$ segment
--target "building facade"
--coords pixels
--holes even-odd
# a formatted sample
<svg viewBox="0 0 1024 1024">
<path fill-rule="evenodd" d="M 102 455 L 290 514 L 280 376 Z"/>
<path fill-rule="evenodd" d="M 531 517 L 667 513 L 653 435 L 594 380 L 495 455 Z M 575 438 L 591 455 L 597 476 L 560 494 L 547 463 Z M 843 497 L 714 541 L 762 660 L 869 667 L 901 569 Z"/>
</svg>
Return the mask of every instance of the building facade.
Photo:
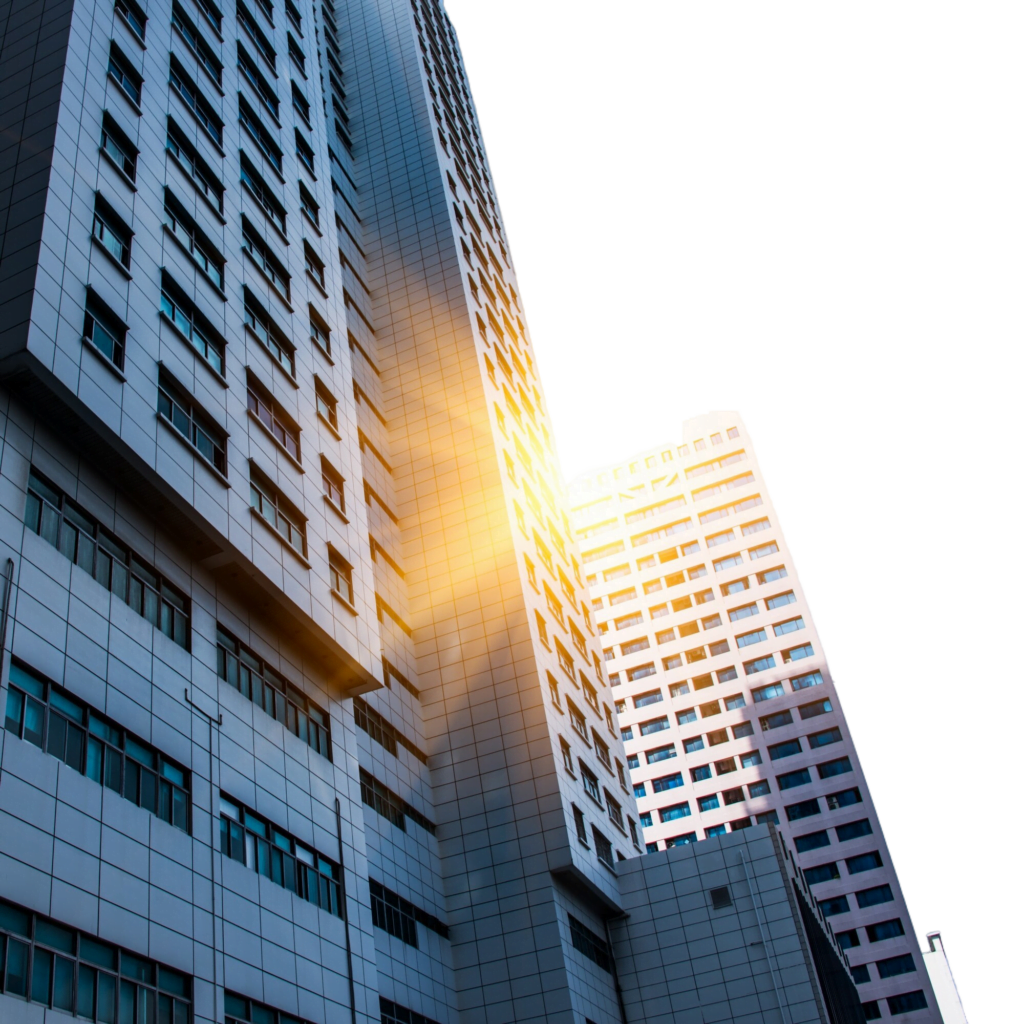
<svg viewBox="0 0 1024 1024">
<path fill-rule="evenodd" d="M 923 959 L 945 1024 L 967 1024 L 966 1016 L 945 950 L 941 932 L 931 932 L 927 934 L 928 949 L 923 952 Z"/>
<path fill-rule="evenodd" d="M 648 852 L 773 822 L 793 849 L 816 900 L 849 957 L 868 1019 L 941 1020 L 904 899 L 813 621 L 746 429 L 736 413 L 716 413 L 685 422 L 683 443 L 663 445 L 575 481 L 570 487 L 574 521 L 638 806 Z"/>
</svg>

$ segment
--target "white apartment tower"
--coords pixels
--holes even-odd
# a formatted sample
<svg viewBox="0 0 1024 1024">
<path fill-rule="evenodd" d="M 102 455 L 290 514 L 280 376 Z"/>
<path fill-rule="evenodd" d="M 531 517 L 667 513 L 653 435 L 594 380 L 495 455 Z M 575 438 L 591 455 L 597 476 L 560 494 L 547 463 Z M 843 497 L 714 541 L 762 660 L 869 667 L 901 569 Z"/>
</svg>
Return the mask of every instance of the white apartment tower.
<svg viewBox="0 0 1024 1024">
<path fill-rule="evenodd" d="M 821 644 L 746 429 L 736 412 L 720 412 L 686 421 L 680 443 L 665 444 L 575 481 L 570 488 L 574 523 L 609 675 L 648 853 L 773 821 L 794 850 L 811 892 L 848 955 L 867 1020 L 941 1021 L 898 881 Z"/>
</svg>

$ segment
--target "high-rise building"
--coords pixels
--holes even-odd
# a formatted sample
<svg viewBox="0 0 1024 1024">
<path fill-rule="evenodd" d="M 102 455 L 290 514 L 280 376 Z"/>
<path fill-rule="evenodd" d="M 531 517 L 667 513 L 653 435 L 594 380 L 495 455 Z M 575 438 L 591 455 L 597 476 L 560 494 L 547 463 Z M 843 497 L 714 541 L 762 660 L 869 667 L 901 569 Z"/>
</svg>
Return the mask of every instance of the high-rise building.
<svg viewBox="0 0 1024 1024">
<path fill-rule="evenodd" d="M 573 518 L 631 776 L 648 852 L 748 828 L 758 822 L 773 822 L 793 849 L 817 903 L 848 955 L 868 1019 L 940 1020 L 906 905 L 822 647 L 746 429 L 736 413 L 715 413 L 685 422 L 682 442 L 662 445 L 588 475 L 570 485 Z"/>
<path fill-rule="evenodd" d="M 824 1009 L 853 990 L 828 928 L 805 903 L 770 828 L 694 858 L 685 850 L 642 862 L 636 807 L 552 450 L 550 430 L 509 250 L 454 32 L 436 0 L 4 0 L 0 5 L 0 567 L 3 571 L 0 767 L 0 1020 L 36 1024 L 67 1012 L 106 1024 L 621 1023 L 625 999 L 643 998 L 652 897 L 670 928 L 672 964 L 687 964 L 689 982 L 660 980 L 680 1008 L 733 1005 L 771 1024 L 782 1006 L 806 1006 L 805 1020 L 838 1022 Z M 744 949 L 743 962 L 709 948 L 719 930 Z M 723 968 L 737 972 L 732 1005 L 720 986 Z M 628 995 L 616 981 L 611 920 Z"/>
</svg>

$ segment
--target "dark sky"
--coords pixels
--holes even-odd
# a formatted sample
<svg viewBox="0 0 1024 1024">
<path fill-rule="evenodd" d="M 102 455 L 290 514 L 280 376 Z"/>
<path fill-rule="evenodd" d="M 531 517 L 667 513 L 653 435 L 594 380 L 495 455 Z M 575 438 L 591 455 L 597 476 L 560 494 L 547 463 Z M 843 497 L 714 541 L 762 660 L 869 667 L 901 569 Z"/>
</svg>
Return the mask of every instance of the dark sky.
<svg viewBox="0 0 1024 1024">
<path fill-rule="evenodd" d="M 1021 945 L 1024 892 L 1019 874 L 1020 815 L 1009 813 L 1024 707 L 1020 652 L 1022 604 L 1014 495 L 1020 463 L 1018 317 L 1011 315 L 1010 179 L 1009 84 L 994 42 L 1010 29 L 969 15 L 887 11 L 873 20 L 854 10 L 779 12 L 655 5 L 638 17 L 626 9 L 564 8 L 523 0 L 513 6 L 463 1 L 470 25 L 453 10 L 509 236 L 564 474 L 679 434 L 679 418 L 711 408 L 744 407 L 768 429 L 950 608 L 960 601 L 1000 636 L 1001 677 L 966 679 L 961 699 L 950 693 L 942 741 L 970 749 L 973 774 L 963 780 L 965 799 L 986 811 L 973 827 L 991 828 L 983 869 L 992 882 L 985 938 Z"/>
</svg>

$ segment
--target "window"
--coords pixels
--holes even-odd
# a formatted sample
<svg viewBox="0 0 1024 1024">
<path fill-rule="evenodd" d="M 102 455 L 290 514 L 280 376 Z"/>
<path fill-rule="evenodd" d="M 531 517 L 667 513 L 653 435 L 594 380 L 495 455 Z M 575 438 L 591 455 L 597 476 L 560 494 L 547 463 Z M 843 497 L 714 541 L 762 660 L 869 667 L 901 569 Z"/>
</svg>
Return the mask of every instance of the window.
<svg viewBox="0 0 1024 1024">
<path fill-rule="evenodd" d="M 796 755 L 801 752 L 801 747 L 799 739 L 794 739 L 785 742 L 769 746 L 768 751 L 771 760 L 777 760 Z"/>
<path fill-rule="evenodd" d="M 770 521 L 766 518 L 762 518 L 752 522 L 742 525 L 741 530 L 743 536 L 749 536 L 758 532 L 761 532 L 770 528 Z"/>
<path fill-rule="evenodd" d="M 725 698 L 725 704 L 726 710 L 737 710 L 746 706 L 745 697 L 741 694 L 737 694 Z"/>
<path fill-rule="evenodd" d="M 759 614 L 759 608 L 756 602 L 729 610 L 729 615 L 730 621 L 735 622 L 739 621 L 745 618 L 751 617 Z"/>
<path fill-rule="evenodd" d="M 108 75 L 121 89 L 135 107 L 139 108 L 141 104 L 141 93 L 143 80 L 140 74 L 133 66 L 121 50 L 112 42 L 110 48 L 108 63 Z"/>
<path fill-rule="evenodd" d="M 877 961 L 875 966 L 881 980 L 907 973 L 915 972 L 917 970 L 914 960 L 913 955 L 908 953 L 898 956 Z"/>
<path fill-rule="evenodd" d="M 693 594 L 693 599 L 697 605 L 701 605 L 708 603 L 714 599 L 714 595 L 712 590 L 708 589 Z M 673 606 L 674 608 L 675 603 L 674 601 Z"/>
<path fill-rule="evenodd" d="M 254 59 L 249 55 L 240 42 L 237 42 L 237 65 L 243 77 L 254 90 L 260 101 L 276 121 L 279 117 L 280 111 L 280 104 L 276 92 L 260 71 Z"/>
<path fill-rule="evenodd" d="M 665 823 L 685 817 L 690 816 L 691 813 L 688 801 L 668 806 L 660 809 L 659 816 L 662 823 Z"/>
<path fill-rule="evenodd" d="M 337 510 L 344 514 L 345 510 L 344 491 L 344 479 L 327 461 L 325 457 L 321 455 L 321 464 L 323 491 L 325 496 Z"/>
<path fill-rule="evenodd" d="M 633 703 L 635 708 L 639 709 L 663 701 L 663 695 L 660 689 L 639 694 L 633 697 Z"/>
<path fill-rule="evenodd" d="M 307 272 L 322 289 L 326 289 L 325 267 L 324 263 L 317 255 L 309 244 L 310 243 L 304 241 L 305 268 Z"/>
<path fill-rule="evenodd" d="M 861 1004 L 863 1009 L 866 1021 L 872 1021 L 881 1019 L 882 1015 L 877 1000 L 872 1000 Z"/>
<path fill-rule="evenodd" d="M 767 635 L 764 629 L 759 629 L 754 631 L 738 635 L 736 639 L 737 646 L 741 648 L 747 646 L 763 641 L 767 639 Z"/>
<path fill-rule="evenodd" d="M 305 56 L 301 48 L 290 32 L 287 35 L 289 56 L 295 63 L 300 72 L 305 76 Z"/>
<path fill-rule="evenodd" d="M 790 822 L 816 815 L 820 813 L 820 807 L 816 798 L 795 804 L 786 806 L 785 811 L 787 818 Z"/>
<path fill-rule="evenodd" d="M 130 258 L 132 233 L 101 196 L 97 193 L 95 203 L 92 234 L 94 239 L 126 270 L 130 268 Z"/>
<path fill-rule="evenodd" d="M 748 795 L 752 799 L 758 797 L 770 795 L 771 790 L 769 780 L 759 780 L 747 786 Z"/>
<path fill-rule="evenodd" d="M 749 549 L 748 553 L 752 561 L 778 552 L 779 548 L 777 542 L 771 541 L 756 547 Z"/>
<path fill-rule="evenodd" d="M 269 131 L 263 124 L 247 102 L 239 95 L 239 122 L 246 131 L 262 154 L 280 176 L 283 168 L 283 157 L 282 152 Z"/>
<path fill-rule="evenodd" d="M 296 840 L 291 835 L 222 792 L 220 798 L 220 849 L 223 854 L 281 885 L 305 900 L 336 916 L 343 916 L 340 895 L 340 871 L 337 864 Z"/>
<path fill-rule="evenodd" d="M 647 796 L 646 784 L 643 782 L 633 784 L 633 791 L 635 799 L 639 799 Z"/>
<path fill-rule="evenodd" d="M 166 149 L 190 179 L 191 183 L 198 193 L 212 205 L 217 212 L 222 213 L 224 188 L 220 181 L 174 121 L 169 116 L 166 143 Z"/>
<path fill-rule="evenodd" d="M 857 903 L 859 908 L 864 909 L 893 901 L 894 897 L 891 888 L 888 884 L 884 884 L 859 891 L 855 894 Z"/>
<path fill-rule="evenodd" d="M 720 588 L 723 596 L 731 596 L 745 591 L 749 589 L 749 579 L 745 577 L 726 584 L 722 584 Z"/>
<path fill-rule="evenodd" d="M 591 830 L 593 835 L 594 840 L 595 852 L 599 861 L 608 868 L 614 870 L 612 847 L 610 841 L 597 829 L 592 826 Z"/>
<path fill-rule="evenodd" d="M 773 698 L 785 695 L 785 690 L 782 683 L 775 683 L 750 690 L 755 703 L 762 702 Z"/>
<path fill-rule="evenodd" d="M 903 936 L 905 933 L 901 919 L 898 918 L 866 926 L 865 930 L 869 943 L 873 943 L 884 940 Z"/>
<path fill-rule="evenodd" d="M 337 400 L 318 376 L 314 378 L 317 410 L 319 415 L 326 421 L 336 433 L 338 428 Z"/>
<path fill-rule="evenodd" d="M 752 723 L 748 721 L 749 722 L 742 722 L 732 727 L 733 738 L 736 739 L 752 736 L 754 732 Z"/>
<path fill-rule="evenodd" d="M 290 377 L 295 377 L 295 352 L 285 334 L 248 289 L 244 287 L 244 326 L 255 335 L 272 357 Z"/>
<path fill-rule="evenodd" d="M 766 607 L 770 610 L 774 610 L 796 602 L 796 598 L 793 591 L 786 592 L 766 599 Z"/>
<path fill-rule="evenodd" d="M 190 772 L 147 743 L 126 732 L 109 719 L 52 682 L 17 663 L 12 661 L 4 727 L 8 732 L 39 747 L 82 774 L 185 832 L 189 832 Z M 2 953 L 0 949 L 0 980 L 2 976 Z"/>
<path fill-rule="evenodd" d="M 160 309 L 162 315 L 184 338 L 218 376 L 224 377 L 225 343 L 206 319 L 171 279 L 164 273 Z"/>
<path fill-rule="evenodd" d="M 742 565 L 743 561 L 741 553 L 713 561 L 714 572 L 719 572 Z"/>
<path fill-rule="evenodd" d="M 740 760 L 742 768 L 748 768 L 757 766 L 761 764 L 762 760 L 760 752 L 756 750 L 740 755 Z"/>
<path fill-rule="evenodd" d="M 816 671 L 804 675 L 791 678 L 790 682 L 794 691 L 823 684 L 823 679 L 820 672 Z"/>
<path fill-rule="evenodd" d="M 644 737 L 669 728 L 669 721 L 667 717 L 661 717 L 659 718 L 650 720 L 640 723 L 640 734 Z"/>
<path fill-rule="evenodd" d="M 768 583 L 775 582 L 788 576 L 787 570 L 783 565 L 772 569 L 757 573 L 757 579 L 759 584 L 763 585 Z"/>
<path fill-rule="evenodd" d="M 286 232 L 286 213 L 283 205 L 273 192 L 265 180 L 256 170 L 244 153 L 240 153 L 241 183 L 245 191 L 252 197 L 271 223 L 283 234 Z"/>
<path fill-rule="evenodd" d="M 733 529 L 706 536 L 706 541 L 708 548 L 727 543 L 735 539 Z"/>
<path fill-rule="evenodd" d="M 329 574 L 331 591 L 348 605 L 354 607 L 352 567 L 333 547 L 329 552 Z"/>
<path fill-rule="evenodd" d="M 835 810 L 862 802 L 862 798 L 858 787 L 852 788 L 828 795 L 826 799 L 830 810 Z"/>
<path fill-rule="evenodd" d="M 760 724 L 763 731 L 768 731 L 776 728 L 780 728 L 792 724 L 793 720 L 791 711 L 785 710 L 760 718 Z"/>
<path fill-rule="evenodd" d="M 710 644 L 708 648 L 711 657 L 719 656 L 728 652 L 730 648 L 727 640 L 721 640 Z"/>
<path fill-rule="evenodd" d="M 681 773 L 677 772 L 672 774 L 656 778 L 651 780 L 654 793 L 659 793 L 683 786 L 684 784 Z"/>
<path fill-rule="evenodd" d="M 882 859 L 878 851 L 871 851 L 871 852 L 850 858 L 847 858 L 845 862 L 847 871 L 851 875 L 878 868 L 883 866 Z"/>
<path fill-rule="evenodd" d="M 585 792 L 600 806 L 601 802 L 597 777 L 586 765 L 582 760 L 579 760 L 580 773 Z"/>
<path fill-rule="evenodd" d="M 611 956 L 607 943 L 573 916 L 569 913 L 568 918 L 572 943 L 575 949 L 593 962 L 604 971 L 611 973 Z"/>
<path fill-rule="evenodd" d="M 775 661 L 773 655 L 768 655 L 757 659 L 743 663 L 744 673 L 750 675 L 775 667 Z"/>
<path fill-rule="evenodd" d="M 782 652 L 783 662 L 786 664 L 809 657 L 814 656 L 814 650 L 812 645 L 808 643 Z"/>
<path fill-rule="evenodd" d="M 687 664 L 692 664 L 706 659 L 707 657 L 706 649 L 702 646 L 697 648 L 691 649 L 685 652 L 685 657 Z"/>
<path fill-rule="evenodd" d="M 362 801 L 401 830 L 406 831 L 406 819 L 411 820 L 432 834 L 436 833 L 436 826 L 393 791 L 388 788 L 367 772 L 360 768 L 360 782 Z"/>
<path fill-rule="evenodd" d="M 608 596 L 609 605 L 614 606 L 626 602 L 635 598 L 636 594 L 635 588 L 629 588 L 628 590 L 624 590 L 613 593 Z M 606 581 L 610 577 L 606 571 L 605 576 Z"/>
<path fill-rule="evenodd" d="M 694 783 L 707 780 L 712 777 L 710 764 L 690 769 L 691 779 Z"/>
<path fill-rule="evenodd" d="M 253 466 L 250 482 L 250 504 L 255 513 L 290 547 L 304 558 L 306 549 L 305 518 L 280 493 L 277 489 L 255 471 Z"/>
<path fill-rule="evenodd" d="M 801 719 L 806 720 L 821 716 L 832 711 L 832 707 L 829 699 L 826 698 L 821 700 L 799 706 L 798 709 Z"/>
<path fill-rule="evenodd" d="M 101 526 L 98 522 L 63 493 L 31 469 L 29 476 L 24 522 L 26 527 L 46 540 L 68 558 L 87 572 L 102 586 L 128 605 L 162 633 L 187 650 L 189 645 L 189 602 L 186 596 Z"/>
<path fill-rule="evenodd" d="M 871 979 L 867 965 L 855 965 L 850 968 L 852 978 L 857 985 L 869 983 Z"/>
<path fill-rule="evenodd" d="M 873 830 L 869 819 L 863 819 L 836 827 L 837 841 L 844 842 L 863 837 L 872 834 Z"/>
<path fill-rule="evenodd" d="M 793 842 L 798 853 L 806 853 L 818 849 L 829 846 L 830 842 L 829 834 L 826 830 L 822 830 L 804 835 L 796 838 Z"/>
<path fill-rule="evenodd" d="M 648 677 L 656 673 L 656 669 L 654 663 L 648 663 L 629 670 L 626 672 L 627 678 L 630 682 L 640 679 Z"/>
<path fill-rule="evenodd" d="M 893 1016 L 927 1008 L 927 1001 L 922 989 L 889 997 L 886 1000 L 890 1015 Z"/>
<path fill-rule="evenodd" d="M 267 62 L 271 69 L 276 71 L 276 53 L 267 38 L 259 28 L 251 14 L 243 3 L 236 3 L 236 10 L 238 23 L 250 38 L 263 59 Z M 273 19 L 268 14 L 268 21 Z"/>
<path fill-rule="evenodd" d="M 848 756 L 822 763 L 817 766 L 819 777 L 824 780 L 830 778 L 852 771 L 852 765 Z"/>
<path fill-rule="evenodd" d="M 288 681 L 219 624 L 217 628 L 217 675 L 283 725 L 288 731 L 328 759 L 331 755 L 330 721 L 326 711 L 306 696 L 295 684 Z"/>
<path fill-rule="evenodd" d="M 286 300 L 290 300 L 290 276 L 280 261 L 272 253 L 268 245 L 255 231 L 249 220 L 243 216 L 243 249 L 255 264 L 258 269 L 263 272 L 273 287 L 278 290 Z"/>
<path fill-rule="evenodd" d="M 380 1017 L 381 1024 L 438 1024 L 438 1022 L 383 997 L 379 997 Z"/>
<path fill-rule="evenodd" d="M 315 155 L 313 150 L 300 133 L 298 127 L 294 131 L 296 156 L 300 162 L 315 179 L 314 159 Z"/>
<path fill-rule="evenodd" d="M 161 366 L 159 374 L 157 412 L 168 424 L 174 428 L 201 457 L 222 475 L 227 474 L 226 449 L 227 435 L 183 389 L 182 390 Z"/>
<path fill-rule="evenodd" d="M 208 101 L 203 97 L 194 81 L 190 78 L 176 59 L 171 56 L 170 85 L 172 90 L 190 111 L 202 129 L 219 150 L 223 141 L 223 124 Z"/>
<path fill-rule="evenodd" d="M 688 754 L 696 753 L 704 748 L 704 742 L 703 737 L 698 736 L 683 740 L 684 751 Z"/>
<path fill-rule="evenodd" d="M 121 371 L 124 366 L 124 355 L 127 327 L 99 297 L 90 287 L 87 291 L 83 332 L 83 338 L 101 355 Z"/>
<path fill-rule="evenodd" d="M 623 657 L 649 649 L 650 646 L 649 641 L 646 637 L 621 646 L 621 653 Z"/>
<path fill-rule="evenodd" d="M 214 51 L 198 31 L 194 23 L 185 12 L 179 3 L 175 2 L 172 7 L 172 27 L 177 30 L 200 65 L 204 70 L 219 87 L 222 83 L 222 65 Z"/>
<path fill-rule="evenodd" d="M 414 948 L 418 948 L 417 922 L 447 938 L 449 929 L 436 917 L 427 913 L 372 878 L 369 881 L 373 924 Z"/>
<path fill-rule="evenodd" d="M 199 267 L 207 278 L 219 291 L 223 290 L 224 280 L 223 273 L 224 259 L 211 242 L 168 190 L 165 190 L 165 227 Z"/>
<path fill-rule="evenodd" d="M 780 791 L 809 784 L 812 780 L 809 770 L 805 768 L 791 772 L 780 774 L 776 780 Z"/>
<path fill-rule="evenodd" d="M 842 741 L 842 734 L 838 728 L 833 728 L 824 731 L 808 735 L 807 739 L 810 749 L 817 749 L 838 742 Z"/>
<path fill-rule="evenodd" d="M 185 1022 L 191 1019 L 192 980 L 188 976 L 27 910 L 0 899 L 0 956 L 6 947 L 6 971 L 0 969 L 0 992 L 90 1020 L 114 1021 L 115 1003 L 120 1004 L 120 1021 L 154 1021 L 159 1006 L 161 1021 Z M 43 1011 L 31 1016 L 42 1020 Z"/>
<path fill-rule="evenodd" d="M 840 914 L 849 912 L 850 908 L 848 900 L 845 895 L 819 901 L 819 907 L 823 917 L 828 918 Z"/>
<path fill-rule="evenodd" d="M 802 616 L 773 625 L 773 629 L 776 637 L 782 636 L 799 630 L 806 627 Z"/>
<path fill-rule="evenodd" d="M 300 204 L 303 213 L 315 227 L 319 228 L 319 206 L 304 185 L 300 182 L 299 186 Z"/>
<path fill-rule="evenodd" d="M 700 798 L 698 802 L 699 806 L 701 812 L 707 812 L 719 808 L 720 804 L 719 799 L 717 794 L 713 794 Z"/>
<path fill-rule="evenodd" d="M 103 116 L 100 146 L 101 151 L 131 182 L 135 182 L 138 150 L 129 140 L 127 136 L 112 118 L 110 114 L 105 112 Z"/>
<path fill-rule="evenodd" d="M 627 766 L 630 770 L 634 770 L 640 767 L 639 754 L 631 754 L 627 756 Z"/>
<path fill-rule="evenodd" d="M 725 806 L 734 805 L 741 802 L 745 799 L 742 787 L 735 788 L 723 791 L 722 796 Z"/>
<path fill-rule="evenodd" d="M 665 746 L 646 751 L 646 760 L 648 764 L 652 764 L 660 762 L 667 759 L 671 759 L 677 757 L 677 752 L 674 744 L 670 744 Z"/>
<path fill-rule="evenodd" d="M 147 17 L 135 0 L 115 0 L 114 9 L 122 18 L 133 32 L 138 36 L 140 40 L 144 40 L 146 27 Z"/>
<path fill-rule="evenodd" d="M 298 426 L 281 408 L 266 389 L 250 374 L 248 380 L 248 412 L 261 423 L 284 450 L 297 462 L 300 458 L 300 438 Z"/>
<path fill-rule="evenodd" d="M 224 994 L 225 1014 L 226 1024 L 309 1024 L 292 1015 L 226 990 Z"/>
</svg>

